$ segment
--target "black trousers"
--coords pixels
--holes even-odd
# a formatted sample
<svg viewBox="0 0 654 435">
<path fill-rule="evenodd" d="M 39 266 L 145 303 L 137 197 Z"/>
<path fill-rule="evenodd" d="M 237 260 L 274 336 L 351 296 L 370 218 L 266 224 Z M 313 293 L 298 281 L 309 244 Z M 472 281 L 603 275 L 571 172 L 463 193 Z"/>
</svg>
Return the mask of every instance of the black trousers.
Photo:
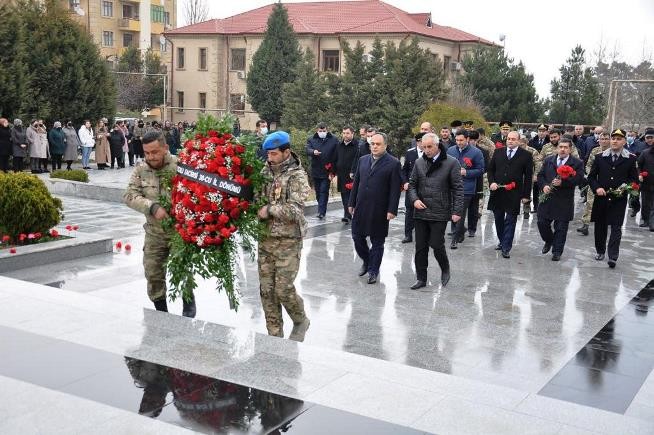
<svg viewBox="0 0 654 435">
<path fill-rule="evenodd" d="M 417 279 L 423 281 L 427 282 L 428 256 L 430 247 L 432 248 L 435 257 L 442 271 L 449 271 L 449 262 L 446 251 L 445 244 L 445 232 L 447 225 L 447 221 L 427 221 L 420 219 L 414 219 L 415 231 L 415 255 L 414 259 L 416 271 Z"/>
<path fill-rule="evenodd" d="M 462 236 L 464 235 L 466 214 L 468 218 L 468 229 L 471 231 L 476 231 L 477 220 L 478 214 L 478 200 L 477 205 L 473 210 L 472 205 L 473 201 L 477 196 L 476 194 L 470 195 L 465 194 L 464 197 L 464 203 L 463 212 L 460 220 L 455 224 L 454 231 L 454 240 L 458 240 Z"/>
<path fill-rule="evenodd" d="M 61 154 L 52 154 L 51 157 L 53 170 L 60 169 L 61 169 L 62 165 L 62 161 L 63 155 Z"/>
<path fill-rule="evenodd" d="M 349 212 L 348 207 L 350 195 L 351 191 L 346 188 L 343 186 L 340 193 L 344 210 L 344 218 L 351 220 L 352 216 Z"/>
<path fill-rule="evenodd" d="M 0 155 L 0 171 L 4 172 L 8 172 L 9 170 L 9 160 L 11 156 L 9 155 Z"/>
<path fill-rule="evenodd" d="M 405 237 L 412 238 L 414 227 L 414 214 L 415 208 L 410 201 L 408 196 L 405 191 L 405 210 L 406 208 L 405 217 Z"/>
<path fill-rule="evenodd" d="M 538 185 L 535 181 L 532 190 L 532 208 L 534 212 L 536 212 L 538 208 L 539 202 L 539 195 L 540 193 Z"/>
<path fill-rule="evenodd" d="M 24 168 L 24 157 L 18 157 L 14 156 L 13 159 L 13 168 L 14 172 L 22 172 Z"/>
<path fill-rule="evenodd" d="M 594 234 L 596 251 L 598 254 L 602 254 L 606 253 L 607 243 L 606 245 L 609 224 L 605 221 L 594 222 Z M 622 233 L 621 224 L 611 224 L 611 233 L 608 242 L 608 255 L 609 259 L 617 260 L 619 255 L 619 249 Z"/>
<path fill-rule="evenodd" d="M 555 254 L 561 255 L 563 252 L 567 236 L 569 221 L 563 221 L 547 219 L 539 216 L 537 224 L 538 226 L 539 232 L 543 241 L 552 245 L 552 252 Z M 554 231 L 552 229 L 552 225 L 553 223 Z"/>
<path fill-rule="evenodd" d="M 641 193 L 642 198 L 641 219 L 642 222 L 649 223 L 649 228 L 654 228 L 654 192 L 652 191 L 643 190 Z"/>
</svg>

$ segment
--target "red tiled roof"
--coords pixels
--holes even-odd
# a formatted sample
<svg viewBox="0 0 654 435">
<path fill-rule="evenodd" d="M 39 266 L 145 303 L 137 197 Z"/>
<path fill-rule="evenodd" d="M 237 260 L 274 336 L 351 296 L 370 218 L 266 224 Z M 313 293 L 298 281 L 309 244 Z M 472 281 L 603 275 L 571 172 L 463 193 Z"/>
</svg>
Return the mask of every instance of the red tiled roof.
<svg viewBox="0 0 654 435">
<path fill-rule="evenodd" d="M 297 34 L 317 34 L 321 35 L 407 33 L 457 42 L 480 42 L 487 45 L 493 43 L 477 36 L 457 29 L 432 23 L 432 27 L 427 27 L 427 20 L 431 13 L 409 13 L 378 0 L 349 1 L 334 1 L 295 3 L 285 3 L 284 5 L 288 12 L 289 20 Z M 229 35 L 252 34 L 261 34 L 265 32 L 268 18 L 273 7 L 272 4 L 223 19 L 215 19 L 171 30 L 165 33 L 169 35 L 225 34 Z"/>
</svg>

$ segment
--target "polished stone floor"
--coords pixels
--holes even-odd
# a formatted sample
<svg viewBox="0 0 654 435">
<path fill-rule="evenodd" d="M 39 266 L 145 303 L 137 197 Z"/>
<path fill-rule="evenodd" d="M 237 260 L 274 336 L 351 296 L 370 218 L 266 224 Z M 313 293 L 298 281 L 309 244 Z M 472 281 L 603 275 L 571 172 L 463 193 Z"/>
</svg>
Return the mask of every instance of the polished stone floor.
<svg viewBox="0 0 654 435">
<path fill-rule="evenodd" d="M 571 230 L 561 263 L 555 263 L 540 253 L 541 243 L 533 216 L 528 220 L 519 219 L 511 260 L 502 259 L 494 249 L 496 243 L 490 219 L 485 215 L 475 238 L 467 238 L 456 251 L 448 251 L 454 273 L 446 289 L 438 285 L 439 270 L 431 258 L 430 285 L 423 291 L 408 290 L 414 280 L 413 245 L 399 243 L 403 235 L 403 214 L 392 223 L 378 285 L 369 285 L 355 275 L 360 264 L 354 253 L 348 227 L 340 223 L 340 213 L 332 211 L 323 222 L 310 217 L 310 231 L 304 245 L 301 267 L 296 284 L 303 297 L 312 323 L 305 342 L 307 346 L 366 357 L 409 369 L 449 375 L 458 382 L 472 382 L 490 388 L 509 389 L 522 397 L 508 408 L 516 408 L 526 396 L 536 400 L 521 407 L 534 407 L 548 396 L 647 420 L 654 428 L 654 378 L 651 374 L 654 352 L 645 346 L 638 347 L 634 365 L 621 364 L 623 378 L 611 379 L 606 366 L 593 368 L 592 374 L 578 371 L 589 366 L 582 363 L 597 342 L 613 334 L 612 340 L 633 343 L 634 329 L 653 329 L 652 315 L 628 318 L 629 302 L 654 278 L 654 234 L 637 227 L 633 218 L 627 218 L 618 268 L 610 270 L 604 262 L 595 262 L 592 235 L 586 238 Z M 77 293 L 99 300 L 134 307 L 149 307 L 142 271 L 142 217 L 121 205 L 63 197 L 67 222 L 78 224 L 81 231 L 97 232 L 133 246 L 132 252 L 119 251 L 78 261 L 20 270 L 5 276 L 62 289 L 64 294 Z M 197 294 L 198 319 L 247 331 L 265 333 L 265 324 L 259 300 L 256 265 L 245 255 L 240 264 L 242 304 L 238 314 L 230 311 L 225 297 L 215 292 L 212 281 L 202 282 Z M 618 407 L 586 402 L 554 390 L 562 384 L 571 388 L 585 376 L 600 396 L 617 384 L 629 386 Z M 437 414 L 439 418 L 451 417 L 470 408 L 468 404 L 456 403 Z M 333 398 L 356 409 L 357 394 L 349 398 Z M 627 361 L 614 346 L 606 356 Z M 490 397 L 485 404 L 501 406 L 502 397 Z M 257 360 L 247 362 L 244 370 L 257 368 Z M 170 311 L 179 313 L 182 307 L 176 302 Z M 341 381 L 351 386 L 357 384 L 356 378 Z M 431 431 L 435 427 L 410 427 Z M 622 346 L 631 353 L 634 347 Z M 638 376 L 629 376 L 637 368 Z M 392 421 L 406 426 L 406 421 Z M 287 319 L 287 335 L 291 322 Z"/>
</svg>

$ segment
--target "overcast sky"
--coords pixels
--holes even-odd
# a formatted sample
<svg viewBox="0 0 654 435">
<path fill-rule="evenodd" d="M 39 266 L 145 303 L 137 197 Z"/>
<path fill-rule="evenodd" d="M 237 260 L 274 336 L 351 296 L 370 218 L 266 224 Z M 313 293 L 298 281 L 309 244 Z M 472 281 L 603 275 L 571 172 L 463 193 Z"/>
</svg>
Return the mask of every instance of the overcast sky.
<svg viewBox="0 0 654 435">
<path fill-rule="evenodd" d="M 537 90 L 540 96 L 549 96 L 550 81 L 558 75 L 558 68 L 564 63 L 573 47 L 578 44 L 586 49 L 588 60 L 594 59 L 594 54 L 602 41 L 612 53 L 616 48 L 621 60 L 637 64 L 642 58 L 654 58 L 654 0 L 600 0 L 592 1 L 570 0 L 529 1 L 519 0 L 470 0 L 458 3 L 434 0 L 384 0 L 389 4 L 410 12 L 431 12 L 433 21 L 438 24 L 455 27 L 501 44 L 499 40 L 500 33 L 506 35 L 505 47 L 509 56 L 522 61 L 534 77 Z M 224 18 L 271 3 L 273 0 L 241 0 L 234 2 L 219 0 L 206 0 L 210 8 L 210 18 Z M 186 0 L 178 0 L 179 15 L 179 26 L 184 25 L 182 6 Z M 454 9 L 451 5 L 459 5 L 461 9 Z M 284 0 L 284 4 L 296 0 Z"/>
</svg>

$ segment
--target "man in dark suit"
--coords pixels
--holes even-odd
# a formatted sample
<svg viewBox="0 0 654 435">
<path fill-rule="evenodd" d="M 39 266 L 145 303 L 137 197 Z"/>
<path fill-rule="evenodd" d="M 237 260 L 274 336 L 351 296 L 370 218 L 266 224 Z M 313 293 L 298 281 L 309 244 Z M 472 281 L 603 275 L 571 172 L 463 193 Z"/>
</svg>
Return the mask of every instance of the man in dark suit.
<svg viewBox="0 0 654 435">
<path fill-rule="evenodd" d="M 512 247 L 517 217 L 520 212 L 521 204 L 529 201 L 532 187 L 533 167 L 533 159 L 531 153 L 519 147 L 519 132 L 512 131 L 507 134 L 506 143 L 506 148 L 497 150 L 491 159 L 487 173 L 491 191 L 489 200 L 488 209 L 493 211 L 496 230 L 499 240 L 496 250 L 501 250 L 503 258 L 510 259 L 510 251 Z M 515 188 L 509 190 L 505 186 L 515 183 Z"/>
<path fill-rule="evenodd" d="M 574 217 L 574 189 L 583 180 L 584 172 L 583 161 L 571 156 L 572 140 L 565 137 L 560 139 L 557 148 L 557 155 L 548 157 L 544 161 L 537 176 L 539 189 L 548 197 L 540 205 L 537 212 L 539 233 L 544 242 L 542 253 L 547 254 L 552 248 L 552 261 L 559 261 L 564 249 L 569 223 Z M 558 175 L 557 169 L 564 166 L 569 166 L 575 171 L 575 175 L 564 178 Z M 551 230 L 554 224 L 554 231 Z"/>
<path fill-rule="evenodd" d="M 540 124 L 537 129 L 537 135 L 532 138 L 529 142 L 529 146 L 535 149 L 539 152 L 542 150 L 543 146 L 549 143 L 549 139 L 548 132 L 549 126 L 545 124 Z"/>
<path fill-rule="evenodd" d="M 352 217 L 348 211 L 348 207 L 350 194 L 350 189 L 346 186 L 352 182 L 351 175 L 351 168 L 357 155 L 358 142 L 354 140 L 354 128 L 347 126 L 342 131 L 342 140 L 338 145 L 336 149 L 336 162 L 337 190 L 340 192 L 344 210 L 344 215 L 341 221 L 348 224 Z"/>
<path fill-rule="evenodd" d="M 649 227 L 649 231 L 654 231 L 654 128 L 648 128 L 645 132 L 645 141 L 647 148 L 640 155 L 637 160 L 640 174 L 647 173 L 646 178 L 639 174 L 639 179 L 641 182 L 641 188 L 640 190 L 642 198 L 641 220 L 640 227 Z"/>
<path fill-rule="evenodd" d="M 372 136 L 377 133 L 377 130 L 373 127 L 368 126 L 366 130 L 365 135 L 359 139 L 358 150 L 356 157 L 354 160 L 351 170 L 352 176 L 356 173 L 359 161 L 362 156 L 370 154 L 370 143 L 372 140 Z"/>
<path fill-rule="evenodd" d="M 388 154 L 385 135 L 375 133 L 372 137 L 370 146 L 371 154 L 364 156 L 360 158 L 357 171 L 354 175 L 354 182 L 349 204 L 349 211 L 352 216 L 352 235 L 356 252 L 363 261 L 359 276 L 363 276 L 368 272 L 368 283 L 373 284 L 377 282 L 381 262 L 383 256 L 385 239 L 388 235 L 389 221 L 396 217 L 401 190 L 401 164 L 396 158 Z M 369 237 L 372 247 L 368 246 L 367 237 Z"/>
<path fill-rule="evenodd" d="M 608 226 L 612 227 L 608 245 L 608 264 L 610 268 L 614 268 L 617 262 L 622 233 L 621 229 L 625 216 L 628 195 L 626 192 L 619 195 L 612 194 L 608 191 L 617 188 L 623 184 L 630 184 L 638 181 L 638 170 L 636 164 L 636 157 L 628 152 L 625 148 L 626 142 L 626 130 L 616 129 L 611 132 L 611 143 L 609 149 L 597 155 L 588 176 L 588 180 L 590 187 L 596 194 L 591 215 L 591 220 L 594 224 L 595 245 L 597 254 L 595 259 L 601 261 L 605 259 L 605 253 L 607 249 Z"/>
<path fill-rule="evenodd" d="M 405 236 L 401 243 L 411 243 L 413 240 L 414 218 L 414 206 L 410 203 L 408 194 L 409 183 L 409 179 L 415 163 L 418 158 L 422 157 L 422 146 L 421 141 L 426 132 L 421 132 L 415 135 L 415 146 L 407 150 L 402 168 L 402 177 L 403 189 L 405 192 Z"/>
</svg>

